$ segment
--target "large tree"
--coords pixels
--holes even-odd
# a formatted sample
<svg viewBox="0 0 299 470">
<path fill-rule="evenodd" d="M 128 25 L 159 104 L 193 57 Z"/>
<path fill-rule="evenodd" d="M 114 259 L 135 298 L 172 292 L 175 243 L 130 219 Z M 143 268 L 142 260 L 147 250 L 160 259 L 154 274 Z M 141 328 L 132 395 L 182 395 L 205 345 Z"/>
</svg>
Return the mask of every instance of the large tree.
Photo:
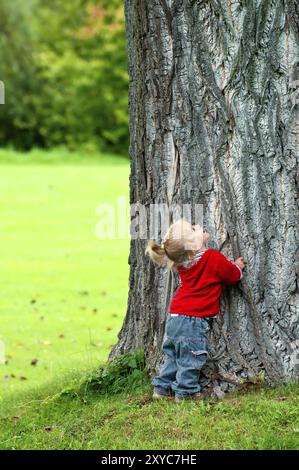
<svg viewBox="0 0 299 470">
<path fill-rule="evenodd" d="M 224 292 L 221 303 L 222 314 L 215 319 L 211 335 L 211 353 L 202 375 L 202 384 L 207 393 L 221 395 L 244 381 L 263 377 L 271 384 L 298 378 L 299 318 L 296 273 L 298 266 L 298 214 L 296 210 L 296 158 L 298 154 L 298 56 L 299 8 L 296 0 L 209 0 L 125 0 L 130 85 L 129 90 L 131 178 L 130 182 L 130 202 L 143 204 L 148 210 L 152 203 L 201 203 L 204 208 L 204 219 L 211 235 L 210 247 L 219 249 L 231 259 L 243 255 L 248 262 L 244 277 L 238 285 Z M 157 369 L 161 361 L 160 349 L 169 301 L 176 288 L 176 277 L 162 268 L 156 269 L 144 255 L 146 240 L 131 240 L 128 309 L 118 342 L 111 352 L 110 359 L 127 351 L 144 348 L 149 370 Z"/>
</svg>

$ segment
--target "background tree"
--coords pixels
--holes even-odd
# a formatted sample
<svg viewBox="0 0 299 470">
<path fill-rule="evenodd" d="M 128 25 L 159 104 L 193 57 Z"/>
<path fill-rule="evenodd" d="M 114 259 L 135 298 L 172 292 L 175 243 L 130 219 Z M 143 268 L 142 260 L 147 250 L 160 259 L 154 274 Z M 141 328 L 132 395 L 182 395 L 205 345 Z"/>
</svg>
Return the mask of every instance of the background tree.
<svg viewBox="0 0 299 470">
<path fill-rule="evenodd" d="M 26 2 L 19 0 L 12 2 L 8 0 L 3 0 L 0 4 L 0 26 L 1 30 L 0 39 L 1 60 L 0 67 L 0 78 L 5 84 L 5 106 L 1 106 L 0 113 L 0 140 L 1 144 L 14 142 L 15 147 L 29 148 L 34 140 L 38 144 L 40 140 L 38 135 L 34 101 L 33 97 L 34 93 L 39 94 L 39 87 L 36 74 L 37 70 L 34 62 L 32 53 L 34 40 L 34 35 L 30 23 L 30 18 L 36 4 L 36 0 L 29 0 Z"/>
<path fill-rule="evenodd" d="M 40 78 L 43 85 L 40 105 L 38 107 L 39 127 L 47 147 L 65 144 L 71 149 L 76 149 L 80 146 L 86 149 L 110 150 L 121 153 L 126 153 L 128 144 L 127 89 L 128 82 L 123 5 L 121 0 L 51 0 L 40 3 L 35 16 L 35 23 L 40 43 L 36 51 L 35 60 L 39 64 Z"/>
<path fill-rule="evenodd" d="M 265 377 L 268 382 L 276 383 L 298 377 L 298 362 L 295 358 L 299 335 L 298 285 L 296 279 L 298 263 L 298 214 L 296 210 L 296 158 L 298 154 L 298 109 L 293 88 L 296 80 L 299 22 L 297 1 L 247 1 L 125 0 L 130 85 L 129 94 L 130 109 L 131 159 L 130 202 L 143 204 L 148 208 L 151 203 L 181 204 L 190 202 L 204 204 L 204 219 L 211 234 L 211 247 L 220 249 L 231 259 L 243 255 L 249 264 L 241 284 L 224 293 L 222 300 L 222 314 L 217 317 L 211 335 L 211 357 L 204 370 L 202 381 L 205 389 L 219 396 L 242 382 Z M 156 368 L 161 359 L 159 352 L 164 330 L 164 322 L 170 297 L 175 287 L 172 276 L 163 269 L 156 269 L 144 256 L 146 240 L 132 240 L 129 260 L 130 270 L 128 309 L 118 342 L 111 352 L 110 359 L 126 351 L 144 347 L 149 370 Z"/>
<path fill-rule="evenodd" d="M 96 151 L 100 150 L 111 151 L 123 154 L 127 152 L 128 140 L 127 91 L 128 83 L 123 4 L 122 0 L 28 0 L 28 2 L 3 0 L 0 5 L 0 17 L 1 27 L 0 44 L 1 54 L 0 79 L 6 84 L 6 105 L 0 108 L 0 145 L 11 145 L 25 149 L 37 146 L 49 148 L 63 145 L 72 150 L 82 149 Z"/>
</svg>

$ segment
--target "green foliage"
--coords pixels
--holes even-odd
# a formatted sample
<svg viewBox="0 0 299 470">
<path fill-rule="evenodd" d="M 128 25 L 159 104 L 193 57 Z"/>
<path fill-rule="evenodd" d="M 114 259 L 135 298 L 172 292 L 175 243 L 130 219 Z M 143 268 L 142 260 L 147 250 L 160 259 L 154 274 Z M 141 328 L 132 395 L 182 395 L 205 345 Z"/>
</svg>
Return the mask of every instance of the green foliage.
<svg viewBox="0 0 299 470">
<path fill-rule="evenodd" d="M 128 390 L 132 393 L 133 389 L 135 391 L 143 386 L 148 380 L 145 368 L 144 354 L 142 350 L 126 353 L 116 358 L 113 362 L 103 365 L 96 373 L 91 375 L 81 386 L 81 391 L 88 392 L 93 391 L 99 394 L 114 394 L 121 393 Z"/>
<path fill-rule="evenodd" d="M 37 74 L 37 68 L 32 56 L 34 41 L 34 34 L 30 25 L 30 17 L 34 9 L 35 1 L 29 0 L 25 2 L 21 0 L 16 0 L 12 2 L 9 0 L 2 0 L 0 3 L 0 26 L 1 30 L 0 41 L 1 62 L 0 65 L 0 79 L 5 83 L 5 94 L 6 104 L 0 106 L 0 143 L 6 143 L 13 142 L 16 147 L 29 148 L 33 142 L 40 143 L 38 132 L 35 101 L 35 97 L 40 94 L 40 86 Z"/>
<path fill-rule="evenodd" d="M 7 105 L 1 108 L 6 112 L 1 115 L 2 132 L 1 139 L 3 143 L 12 143 L 25 148 L 37 145 L 48 147 L 65 145 L 72 150 L 79 148 L 89 151 L 109 151 L 126 153 L 128 145 L 127 89 L 128 85 L 123 4 L 122 0 L 62 0 L 22 2 L 22 7 L 17 11 L 15 3 L 5 0 L 0 9 L 0 13 L 7 19 L 1 47 L 5 52 L 3 60 L 3 70 L 0 77 L 7 85 Z M 9 75 L 14 68 L 22 71 L 22 82 L 19 76 L 12 82 Z M 8 50 L 4 41 L 13 43 L 14 51 Z M 22 66 L 25 59 L 28 66 Z"/>
</svg>

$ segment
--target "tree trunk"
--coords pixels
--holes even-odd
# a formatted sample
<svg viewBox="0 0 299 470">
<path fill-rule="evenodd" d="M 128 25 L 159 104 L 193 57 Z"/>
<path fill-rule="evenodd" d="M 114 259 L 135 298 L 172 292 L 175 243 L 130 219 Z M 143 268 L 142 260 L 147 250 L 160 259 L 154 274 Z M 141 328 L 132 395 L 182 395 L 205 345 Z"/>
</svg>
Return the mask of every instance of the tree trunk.
<svg viewBox="0 0 299 470">
<path fill-rule="evenodd" d="M 211 235 L 209 247 L 219 249 L 231 260 L 243 255 L 248 262 L 243 279 L 237 286 L 225 290 L 221 302 L 221 313 L 214 322 L 211 334 L 211 356 L 202 372 L 201 384 L 208 394 L 222 396 L 224 392 L 234 389 L 242 382 L 264 377 L 270 385 L 298 378 L 299 320 L 297 275 L 298 269 L 298 230 L 296 158 L 298 154 L 298 113 L 299 63 L 298 58 L 299 8 L 296 0 L 201 1 L 197 0 L 125 0 L 130 83 L 129 91 L 131 176 L 130 181 L 130 204 L 140 203 L 148 209 L 152 203 L 181 204 L 203 204 L 205 222 Z M 116 346 L 112 349 L 109 360 L 123 352 L 144 348 L 148 369 L 152 372 L 158 368 L 162 359 L 160 351 L 168 305 L 177 285 L 176 277 L 164 269 L 155 267 L 144 255 L 147 240 L 131 240 L 129 292 L 127 314 Z"/>
</svg>

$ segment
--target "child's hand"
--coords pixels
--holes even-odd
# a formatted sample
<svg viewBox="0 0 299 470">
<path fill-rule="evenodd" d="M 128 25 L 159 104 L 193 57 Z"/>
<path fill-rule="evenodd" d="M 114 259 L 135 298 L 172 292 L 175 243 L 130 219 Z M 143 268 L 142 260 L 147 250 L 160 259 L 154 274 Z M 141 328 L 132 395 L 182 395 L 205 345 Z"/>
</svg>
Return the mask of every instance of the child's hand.
<svg viewBox="0 0 299 470">
<path fill-rule="evenodd" d="M 242 270 L 244 269 L 246 265 L 246 260 L 245 262 L 243 257 L 241 257 L 239 258 L 236 260 L 235 259 L 235 264 L 237 264 Z"/>
</svg>

